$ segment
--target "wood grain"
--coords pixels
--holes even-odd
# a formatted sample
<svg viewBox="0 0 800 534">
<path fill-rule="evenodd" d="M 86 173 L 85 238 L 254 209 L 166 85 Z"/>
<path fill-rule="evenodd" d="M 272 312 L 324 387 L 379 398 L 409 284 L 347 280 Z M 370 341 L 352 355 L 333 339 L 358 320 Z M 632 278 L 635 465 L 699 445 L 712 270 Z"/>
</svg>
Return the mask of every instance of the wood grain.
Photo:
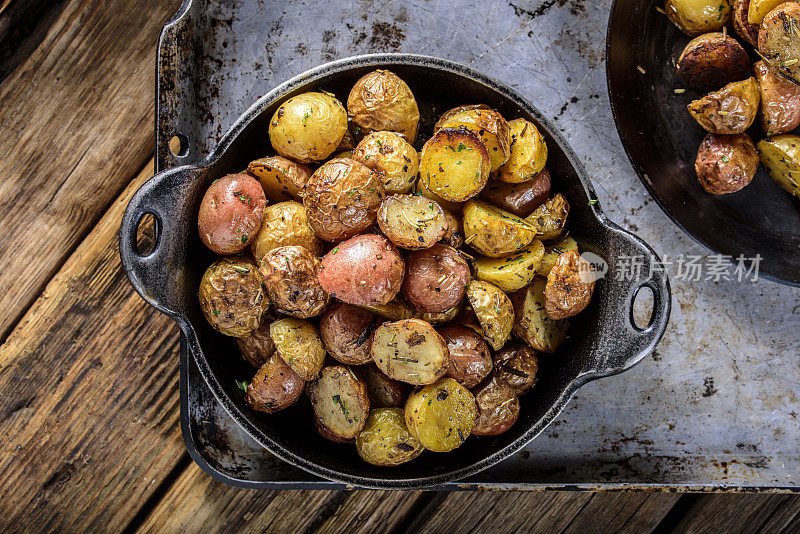
<svg viewBox="0 0 800 534">
<path fill-rule="evenodd" d="M 800 497 L 795 495 L 743 494 L 739 495 L 728 494 L 726 495 L 706 495 L 700 496 L 694 506 L 689 510 L 673 530 L 681 533 L 760 532 L 770 533 L 781 532 L 798 532 L 800 513 Z"/>
</svg>

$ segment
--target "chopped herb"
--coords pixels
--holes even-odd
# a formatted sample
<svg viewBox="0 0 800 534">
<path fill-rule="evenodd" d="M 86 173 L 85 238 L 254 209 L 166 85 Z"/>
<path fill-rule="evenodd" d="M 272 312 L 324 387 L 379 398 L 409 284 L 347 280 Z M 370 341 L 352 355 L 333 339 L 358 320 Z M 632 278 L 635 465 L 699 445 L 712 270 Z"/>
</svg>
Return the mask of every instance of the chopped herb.
<svg viewBox="0 0 800 534">
<path fill-rule="evenodd" d="M 723 155 L 722 157 L 721 155 L 721 160 L 725 163 L 729 162 L 729 158 L 725 155 Z"/>
<path fill-rule="evenodd" d="M 249 384 L 247 381 L 243 381 L 235 380 L 236 384 L 242 391 L 246 392 L 248 388 Z"/>
<path fill-rule="evenodd" d="M 465 145 L 462 143 L 460 143 L 457 148 L 458 153 L 459 152 L 464 150 L 467 149 L 466 145 Z"/>
<path fill-rule="evenodd" d="M 332 254 L 334 255 L 338 252 L 339 248 L 338 246 L 336 247 L 332 250 Z"/>
<path fill-rule="evenodd" d="M 241 238 L 241 242 L 244 243 L 246 243 L 248 239 L 248 235 L 246 234 L 244 234 Z"/>
<path fill-rule="evenodd" d="M 220 314 L 219 310 L 214 309 L 213 312 L 213 313 L 215 316 L 219 316 Z"/>
<path fill-rule="evenodd" d="M 588 203 L 590 205 L 596 205 L 598 202 L 598 200 L 596 199 L 590 199 Z"/>
</svg>

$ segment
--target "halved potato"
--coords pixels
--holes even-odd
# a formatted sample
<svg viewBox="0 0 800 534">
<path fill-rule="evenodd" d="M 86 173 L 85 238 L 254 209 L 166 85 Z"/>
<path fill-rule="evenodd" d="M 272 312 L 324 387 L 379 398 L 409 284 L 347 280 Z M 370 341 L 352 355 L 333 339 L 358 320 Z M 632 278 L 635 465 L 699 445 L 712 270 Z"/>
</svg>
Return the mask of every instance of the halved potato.
<svg viewBox="0 0 800 534">
<path fill-rule="evenodd" d="M 443 378 L 434 384 L 423 387 L 409 396 L 404 412 L 406 424 L 411 435 L 427 449 L 436 452 L 447 452 L 455 449 L 461 445 L 472 432 L 477 418 L 477 408 L 473 394 L 467 389 L 452 378 Z"/>
<path fill-rule="evenodd" d="M 760 141 L 758 145 L 761 162 L 767 170 L 771 177 L 777 184 L 788 192 L 800 198 L 800 136 L 785 134 Z"/>
<path fill-rule="evenodd" d="M 463 300 L 456 305 L 442 312 L 418 312 L 415 318 L 420 319 L 433 325 L 444 324 L 448 323 L 455 319 L 461 312 L 463 308 Z"/>
<path fill-rule="evenodd" d="M 464 128 L 445 128 L 435 133 L 423 146 L 420 162 L 420 181 L 424 181 L 424 187 L 447 201 L 464 201 L 478 194 L 488 180 L 490 169 L 490 155 L 483 141 L 474 131 Z"/>
<path fill-rule="evenodd" d="M 473 108 L 456 113 L 449 118 L 442 124 L 442 128 L 465 128 L 476 132 L 485 145 L 490 157 L 490 172 L 496 171 L 509 159 L 510 151 L 510 132 L 509 125 L 499 112 L 492 109 Z"/>
<path fill-rule="evenodd" d="M 733 81 L 743 80 L 751 75 L 749 55 L 737 40 L 727 35 L 719 32 L 712 32 L 697 37 L 688 43 L 679 57 L 677 64 L 677 74 L 686 86 L 701 91 L 715 90 Z"/>
<path fill-rule="evenodd" d="M 753 76 L 745 80 L 731 83 L 716 91 L 710 93 L 697 100 L 692 101 L 687 107 L 690 114 L 700 126 L 712 133 L 721 134 L 737 134 L 746 131 L 753 123 L 759 108 L 760 96 L 757 82 Z"/>
<path fill-rule="evenodd" d="M 774 135 L 790 132 L 800 125 L 800 86 L 772 72 L 764 61 L 759 61 L 754 64 L 755 77 L 758 83 L 761 96 L 761 124 L 768 137 Z"/>
<path fill-rule="evenodd" d="M 436 202 L 445 210 L 451 213 L 460 214 L 463 208 L 464 202 L 455 202 L 447 200 L 432 192 L 428 187 L 425 180 L 418 178 L 414 187 L 414 194 L 430 199 Z"/>
<path fill-rule="evenodd" d="M 730 3 L 726 0 L 666 0 L 665 9 L 668 18 L 682 31 L 691 36 L 722 29 L 727 23 L 730 18 L 732 11 Z"/>
<path fill-rule="evenodd" d="M 417 152 L 399 133 L 383 131 L 381 132 L 373 132 L 365 137 L 352 152 L 352 159 L 359 161 L 374 171 L 380 172 L 386 194 L 407 193 L 411 190 L 416 179 L 419 168 L 419 157 Z"/>
<path fill-rule="evenodd" d="M 270 334 L 275 344 L 278 354 L 294 372 L 307 381 L 315 378 L 323 366 L 326 353 L 317 326 L 308 321 L 294 318 L 284 318 L 273 322 L 270 326 Z"/>
<path fill-rule="evenodd" d="M 464 242 L 483 255 L 491 257 L 501 257 L 519 251 L 532 241 L 537 231 L 538 226 L 481 200 L 470 199 L 464 206 L 463 213 Z"/>
<path fill-rule="evenodd" d="M 534 239 L 530 245 L 511 256 L 500 258 L 477 258 L 474 263 L 476 277 L 480 280 L 486 281 L 496 285 L 505 292 L 512 292 L 527 286 L 533 279 L 537 270 L 540 266 L 546 250 L 540 240 Z"/>
<path fill-rule="evenodd" d="M 378 223 L 381 230 L 387 238 L 399 247 L 411 250 L 415 250 L 429 248 L 443 238 L 447 232 L 449 224 L 444 211 L 435 201 L 416 195 L 398 195 L 390 195 L 384 199 L 378 211 Z"/>
<path fill-rule="evenodd" d="M 396 466 L 414 459 L 423 451 L 423 447 L 410 433 L 405 422 L 404 411 L 399 408 L 380 408 L 371 410 L 364 427 L 356 439 L 356 448 L 359 455 L 363 460 L 373 465 L 386 466 Z"/>
<path fill-rule="evenodd" d="M 759 30 L 758 51 L 769 67 L 779 74 L 795 82 L 800 84 L 800 5 L 796 2 L 784 2 L 769 12 L 763 20 Z"/>
<path fill-rule="evenodd" d="M 750 24 L 760 24 L 767 14 L 779 5 L 787 1 L 788 0 L 750 0 L 747 16 L 747 19 Z"/>
<path fill-rule="evenodd" d="M 278 202 L 292 200 L 302 200 L 302 193 L 304 185 L 312 173 L 311 168 L 307 166 L 279 156 L 256 159 L 248 164 L 247 172 L 259 180 L 267 198 L 273 202 Z"/>
<path fill-rule="evenodd" d="M 515 335 L 530 345 L 533 349 L 552 354 L 559 347 L 566 337 L 568 326 L 568 320 L 554 320 L 549 318 L 545 309 L 545 293 L 546 279 L 537 277 L 528 287 L 512 294 L 511 299 L 513 303 L 515 318 L 513 328 Z"/>
<path fill-rule="evenodd" d="M 509 338 L 514 321 L 514 311 L 512 303 L 508 296 L 497 286 L 488 282 L 478 280 L 471 282 L 467 288 L 466 296 L 480 324 L 483 336 L 494 350 L 499 350 Z"/>
<path fill-rule="evenodd" d="M 545 252 L 540 265 L 536 271 L 536 275 L 546 277 L 562 253 L 572 250 L 578 251 L 578 244 L 572 237 L 566 236 L 561 240 L 545 246 Z"/>
<path fill-rule="evenodd" d="M 432 384 L 446 373 L 449 360 L 449 354 L 445 341 L 428 322 L 417 319 L 407 319 L 398 321 L 385 323 L 378 327 L 373 335 L 372 350 L 373 360 L 380 370 L 393 379 L 416 385 Z"/>
<path fill-rule="evenodd" d="M 732 24 L 735 31 L 738 36 L 753 46 L 757 46 L 759 24 L 750 23 L 748 19 L 751 0 L 732 0 L 733 11 L 732 20 Z"/>
<path fill-rule="evenodd" d="M 566 226 L 569 210 L 569 205 L 566 199 L 562 194 L 558 193 L 552 197 L 524 220 L 530 225 L 536 228 L 535 237 L 542 240 L 547 241 L 558 239 L 563 233 Z"/>
<path fill-rule="evenodd" d="M 537 176 L 543 169 L 547 160 L 548 150 L 544 138 L 534 124 L 524 119 L 520 118 L 512 120 L 508 124 L 511 138 L 509 159 L 498 169 L 497 179 L 510 183 L 519 183 L 531 180 Z"/>
<path fill-rule="evenodd" d="M 469 105 L 462 105 L 451 109 L 442 114 L 434 125 L 433 131 L 435 132 L 444 127 L 443 125 L 453 116 L 464 111 L 472 110 L 476 109 L 491 110 L 491 108 L 484 104 L 473 104 Z"/>
<path fill-rule="evenodd" d="M 450 246 L 456 249 L 461 248 L 464 243 L 464 234 L 461 220 L 450 211 L 444 210 L 445 218 L 447 225 L 447 229 L 444 236 L 442 237 L 441 241 Z"/>
<path fill-rule="evenodd" d="M 364 427 L 369 413 L 369 401 L 365 382 L 357 377 L 355 373 L 346 366 L 338 365 L 326 367 L 321 370 L 319 378 L 307 383 L 306 388 L 314 413 L 317 430 L 322 436 L 337 442 L 348 442 L 354 439 Z"/>
</svg>

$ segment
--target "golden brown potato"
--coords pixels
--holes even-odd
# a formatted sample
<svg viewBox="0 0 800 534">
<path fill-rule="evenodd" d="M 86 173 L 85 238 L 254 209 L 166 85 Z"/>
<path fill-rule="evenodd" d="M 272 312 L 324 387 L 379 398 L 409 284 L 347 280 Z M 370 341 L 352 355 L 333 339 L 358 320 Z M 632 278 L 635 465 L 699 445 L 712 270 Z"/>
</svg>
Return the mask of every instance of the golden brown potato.
<svg viewBox="0 0 800 534">
<path fill-rule="evenodd" d="M 358 234 L 373 225 L 377 219 L 377 211 L 385 195 L 380 176 L 363 164 L 351 159 L 335 159 L 327 162 L 316 170 L 305 185 L 303 203 L 308 215 L 309 222 L 316 235 L 325 241 L 338 242 Z"/>
<path fill-rule="evenodd" d="M 767 14 L 760 25 L 758 41 L 758 51 L 766 63 L 777 73 L 795 82 L 800 84 L 800 5 L 796 2 L 786 2 L 781 4 Z"/>
<path fill-rule="evenodd" d="M 304 320 L 292 318 L 284 318 L 272 322 L 270 326 L 270 334 L 275 344 L 279 356 L 285 361 L 287 365 L 303 379 L 307 381 L 315 378 L 323 366 L 326 353 L 317 328 L 313 323 Z"/>
<path fill-rule="evenodd" d="M 506 292 L 512 292 L 528 285 L 533 279 L 541 263 L 546 250 L 540 240 L 534 239 L 530 245 L 514 254 L 503 258 L 479 258 L 475 260 L 474 265 L 476 278 L 495 284 Z"/>
<path fill-rule="evenodd" d="M 415 184 L 414 189 L 414 194 L 423 196 L 436 202 L 446 211 L 455 214 L 459 214 L 461 213 L 464 202 L 453 202 L 445 199 L 431 191 L 426 184 L 426 180 L 418 179 Z"/>
<path fill-rule="evenodd" d="M 373 336 L 372 347 L 372 357 L 378 368 L 390 378 L 415 385 L 431 384 L 444 375 L 448 369 L 449 353 L 445 341 L 429 323 L 416 319 L 408 319 L 399 321 L 384 323 L 377 328 Z"/>
<path fill-rule="evenodd" d="M 292 405 L 301 397 L 305 387 L 305 381 L 288 366 L 278 355 L 274 354 L 261 366 L 246 389 L 245 402 L 255 410 L 270 413 L 275 413 Z"/>
<path fill-rule="evenodd" d="M 590 302 L 595 283 L 594 273 L 590 264 L 579 255 L 577 251 L 569 251 L 562 253 L 548 275 L 545 290 L 545 311 L 551 319 L 558 320 L 573 316 L 584 310 Z"/>
<path fill-rule="evenodd" d="M 441 239 L 442 242 L 456 249 L 461 248 L 464 243 L 464 235 L 461 220 L 450 212 L 444 209 L 444 214 L 447 224 L 447 228 L 445 234 Z"/>
<path fill-rule="evenodd" d="M 337 442 L 349 442 L 354 439 L 364 427 L 369 413 L 370 406 L 365 383 L 360 379 L 346 366 L 337 365 L 323 368 L 318 378 L 309 382 L 306 386 L 315 417 L 316 428 L 322 436 Z"/>
<path fill-rule="evenodd" d="M 239 257 L 221 258 L 207 268 L 201 280 L 199 290 L 199 297 L 202 313 L 214 329 L 225 335 L 236 337 L 246 336 L 258 327 L 263 314 L 270 304 L 262 287 L 262 278 L 256 266 L 250 260 Z"/>
<path fill-rule="evenodd" d="M 524 119 L 520 118 L 512 120 L 508 124 L 511 136 L 509 158 L 498 170 L 497 179 L 503 182 L 512 183 L 520 183 L 533 180 L 543 169 L 546 163 L 548 152 L 544 138 L 535 125 Z"/>
<path fill-rule="evenodd" d="M 431 248 L 412 252 L 407 255 L 405 276 L 402 285 L 401 291 L 406 301 L 419 311 L 432 313 L 443 312 L 457 305 L 463 298 L 470 279 L 470 269 L 465 259 L 454 249 L 441 243 L 437 243 Z"/>
<path fill-rule="evenodd" d="M 399 408 L 378 408 L 370 411 L 364 428 L 356 439 L 356 448 L 359 455 L 363 460 L 373 465 L 386 466 L 396 466 L 414 459 L 423 451 L 423 447 L 410 433 L 405 422 L 404 411 Z"/>
<path fill-rule="evenodd" d="M 566 199 L 562 194 L 558 193 L 552 197 L 537 209 L 529 216 L 524 220 L 530 225 L 536 228 L 535 237 L 544 241 L 550 241 L 559 239 L 562 235 L 565 229 L 569 212 L 569 204 Z"/>
<path fill-rule="evenodd" d="M 700 184 L 707 192 L 718 195 L 736 192 L 740 190 L 750 183 L 756 172 L 759 160 L 758 153 L 754 144 L 747 134 L 729 135 L 718 135 L 709 133 L 704 138 L 698 151 L 695 168 Z"/>
<path fill-rule="evenodd" d="M 690 114 L 700 126 L 711 133 L 722 134 L 737 134 L 746 131 L 752 124 L 755 119 L 760 104 L 760 96 L 756 79 L 751 77 L 745 80 L 731 83 L 716 91 L 712 92 L 697 100 L 692 101 L 687 107 Z"/>
<path fill-rule="evenodd" d="M 485 145 L 477 133 L 468 129 L 444 128 L 435 133 L 424 145 L 420 159 L 420 179 L 426 189 L 445 200 L 459 202 L 464 201 L 478 194 L 487 182 L 490 169 L 490 156 Z"/>
<path fill-rule="evenodd" d="M 417 151 L 401 136 L 394 132 L 382 131 L 384 132 L 374 132 L 366 136 L 353 151 L 352 159 L 360 162 L 381 175 L 386 194 L 406 193 L 410 192 L 415 182 L 419 168 L 419 157 Z"/>
<path fill-rule="evenodd" d="M 266 201 L 264 193 L 258 182 L 247 174 L 232 174 L 213 181 L 203 196 L 198 214 L 198 231 L 202 242 L 212 251 L 221 255 L 235 254 L 242 251 L 255 239 L 261 225 Z"/>
<path fill-rule="evenodd" d="M 407 426 L 410 432 L 426 449 L 436 452 L 448 452 L 460 446 L 472 432 L 477 416 L 477 410 L 474 397 L 471 392 L 452 378 L 443 378 L 437 382 L 419 389 L 410 395 L 406 403 L 404 413 Z"/>
<path fill-rule="evenodd" d="M 484 281 L 472 281 L 467 288 L 467 296 L 469 303 L 478 319 L 483 332 L 483 336 L 494 350 L 499 350 L 509 338 L 514 321 L 514 312 L 512 303 L 507 295 L 495 285 Z"/>
<path fill-rule="evenodd" d="M 800 126 L 800 86 L 791 82 L 780 76 L 774 74 L 763 61 L 759 61 L 754 64 L 755 77 L 758 82 L 761 99 L 761 125 L 768 136 L 789 132 Z"/>
<path fill-rule="evenodd" d="M 785 2 L 787 0 L 751 0 L 748 7 L 747 19 L 750 24 L 761 24 L 766 15 L 779 5 Z"/>
<path fill-rule="evenodd" d="M 442 123 L 442 129 L 453 128 L 453 129 L 464 128 L 474 131 L 485 145 L 490 157 L 490 172 L 496 171 L 509 159 L 511 142 L 509 125 L 499 112 L 489 109 L 474 108 L 455 113 Z"/>
<path fill-rule="evenodd" d="M 439 332 L 446 342 L 450 356 L 448 370 L 445 376 L 452 378 L 468 389 L 476 386 L 491 373 L 493 365 L 489 348 L 483 338 L 471 328 L 456 324 L 450 324 L 440 329 Z"/>
<path fill-rule="evenodd" d="M 527 345 L 519 344 L 512 344 L 495 354 L 493 361 L 494 365 L 494 374 L 511 386 L 517 395 L 523 395 L 532 389 L 537 381 L 538 359 L 534 350 Z"/>
<path fill-rule="evenodd" d="M 359 306 L 385 319 L 392 321 L 396 321 L 413 318 L 416 316 L 416 312 L 401 299 L 396 298 L 385 304 L 363 305 Z"/>
<path fill-rule="evenodd" d="M 444 127 L 445 122 L 455 115 L 464 111 L 473 110 L 489 110 L 493 109 L 484 104 L 472 104 L 470 105 L 462 105 L 450 109 L 441 115 L 435 124 L 433 131 L 435 132 Z"/>
<path fill-rule="evenodd" d="M 520 402 L 513 388 L 505 381 L 494 374 L 472 391 L 475 397 L 478 414 L 472 433 L 479 436 L 492 436 L 502 434 L 512 427 L 519 417 L 520 409 Z"/>
<path fill-rule="evenodd" d="M 677 62 L 677 74 L 687 87 L 701 91 L 715 90 L 731 82 L 745 79 L 751 75 L 750 62 L 749 56 L 742 46 L 733 38 L 722 33 L 715 32 L 702 35 L 692 40 L 686 45 Z"/>
<path fill-rule="evenodd" d="M 544 292 L 546 284 L 546 279 L 537 277 L 528 287 L 512 294 L 511 299 L 513 304 L 515 320 L 513 330 L 516 336 L 524 341 L 534 349 L 552 354 L 559 347 L 566 337 L 568 326 L 568 320 L 552 320 L 545 311 L 545 297 Z"/>
<path fill-rule="evenodd" d="M 665 10 L 670 21 L 687 35 L 694 36 L 708 32 L 721 30 L 729 21 L 732 11 L 730 3 L 726 0 L 666 0 Z"/>
<path fill-rule="evenodd" d="M 534 238 L 538 227 L 512 214 L 480 200 L 471 199 L 465 205 L 463 211 L 463 225 L 465 237 L 465 243 L 485 256 L 494 257 L 502 257 L 516 252 L 527 246 Z"/>
<path fill-rule="evenodd" d="M 247 172 L 258 179 L 268 199 L 273 202 L 279 202 L 293 200 L 301 201 L 304 185 L 312 173 L 312 168 L 280 156 L 260 158 L 248 164 Z"/>
<path fill-rule="evenodd" d="M 434 325 L 446 324 L 456 319 L 463 310 L 463 298 L 458 304 L 442 312 L 417 312 L 414 316 L 414 318 L 420 319 Z"/>
<path fill-rule="evenodd" d="M 277 109 L 269 123 L 269 136 L 271 144 L 279 155 L 303 163 L 323 160 L 336 151 L 347 131 L 347 113 L 341 102 L 329 93 L 319 92 L 309 92 L 292 97 L 286 101 Z"/>
<path fill-rule="evenodd" d="M 408 385 L 404 383 L 390 378 L 380 371 L 374 363 L 368 363 L 370 364 L 357 366 L 354 370 L 359 377 L 365 382 L 371 407 L 376 408 L 401 407 L 403 406 L 407 397 Z"/>
<path fill-rule="evenodd" d="M 800 199 L 800 136 L 786 134 L 760 141 L 758 146 L 762 163 L 774 181 L 781 187 Z"/>
<path fill-rule="evenodd" d="M 550 198 L 551 194 L 551 178 L 549 170 L 545 168 L 533 178 L 523 183 L 508 183 L 495 180 L 490 180 L 481 192 L 480 198 L 495 206 L 505 210 L 519 217 L 526 217 Z"/>
<path fill-rule="evenodd" d="M 294 201 L 287 201 L 265 207 L 261 228 L 255 240 L 252 244 L 252 254 L 258 265 L 265 255 L 272 250 L 284 246 L 302 246 L 315 256 L 321 255 L 322 249 L 322 243 L 314 232 L 309 223 L 306 211 L 302 204 Z"/>
<path fill-rule="evenodd" d="M 403 135 L 408 142 L 413 144 L 416 139 L 420 117 L 418 106 L 413 94 L 407 84 L 399 77 L 391 71 L 379 69 L 367 74 L 358 80 L 352 88 L 347 101 L 348 114 L 352 121 L 366 133 L 377 131 L 392 131 Z"/>
<path fill-rule="evenodd" d="M 570 250 L 578 251 L 578 244 L 572 237 L 566 236 L 561 240 L 545 246 L 545 252 L 540 265 L 536 271 L 536 275 L 546 277 L 556 262 L 559 256 L 563 253 Z"/>
<path fill-rule="evenodd" d="M 284 246 L 272 250 L 264 256 L 259 267 L 266 289 L 271 301 L 278 311 L 299 318 L 308 318 L 320 315 L 328 305 L 330 297 L 323 289 L 318 279 L 318 273 L 321 264 L 319 259 L 310 253 L 306 248 L 299 246 Z"/>
<path fill-rule="evenodd" d="M 272 320 L 266 315 L 262 317 L 259 327 L 254 330 L 247 335 L 235 339 L 237 345 L 244 360 L 257 369 L 266 363 L 276 352 L 275 344 L 269 334 L 269 324 Z"/>
<path fill-rule="evenodd" d="M 341 302 L 338 302 L 329 307 L 320 318 L 320 334 L 328 354 L 341 363 L 349 365 L 359 365 L 371 362 L 371 336 L 379 322 L 377 318 L 367 310 Z"/>
<path fill-rule="evenodd" d="M 443 209 L 434 201 L 418 195 L 402 195 L 398 194 L 385 197 L 378 211 L 378 225 L 385 236 L 397 246 L 405 249 L 414 250 L 429 248 L 443 238 L 447 232 L 449 225 Z"/>
<path fill-rule="evenodd" d="M 733 8 L 732 21 L 733 28 L 739 37 L 753 46 L 757 46 L 758 33 L 760 21 L 754 24 L 748 21 L 748 13 L 750 4 L 750 0 L 730 0 Z"/>
</svg>

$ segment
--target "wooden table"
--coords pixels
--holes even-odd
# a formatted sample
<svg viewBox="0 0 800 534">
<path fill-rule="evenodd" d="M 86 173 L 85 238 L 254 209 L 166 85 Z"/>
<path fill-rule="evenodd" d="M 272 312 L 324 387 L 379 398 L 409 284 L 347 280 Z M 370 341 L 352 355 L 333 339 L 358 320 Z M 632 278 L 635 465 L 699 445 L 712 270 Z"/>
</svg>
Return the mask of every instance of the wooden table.
<svg viewBox="0 0 800 534">
<path fill-rule="evenodd" d="M 797 532 L 800 527 L 800 498 L 784 495 L 680 495 L 672 493 L 586 493 L 311 491 L 256 492 L 229 488 L 210 479 L 188 457 L 179 432 L 177 327 L 146 305 L 131 289 L 119 263 L 117 233 L 121 216 L 131 194 L 152 174 L 155 45 L 160 28 L 177 8 L 179 1 L 0 0 L 0 267 L 0 420 L 2 424 L 0 531 L 213 531 L 222 530 L 443 532 L 459 526 L 482 531 L 583 531 L 591 529 L 639 532 L 753 530 Z"/>
</svg>

